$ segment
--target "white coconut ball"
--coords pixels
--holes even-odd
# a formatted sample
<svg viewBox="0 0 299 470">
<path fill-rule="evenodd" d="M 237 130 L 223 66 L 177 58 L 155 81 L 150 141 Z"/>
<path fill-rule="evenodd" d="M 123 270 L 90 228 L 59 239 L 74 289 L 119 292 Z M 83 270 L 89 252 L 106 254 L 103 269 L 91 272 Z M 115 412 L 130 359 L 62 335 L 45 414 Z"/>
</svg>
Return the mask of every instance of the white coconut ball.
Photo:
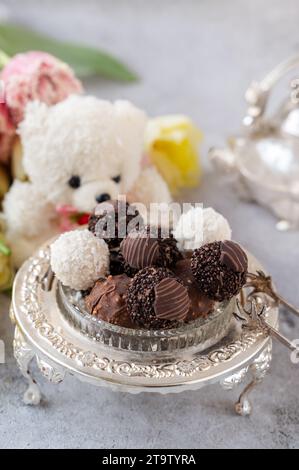
<svg viewBox="0 0 299 470">
<path fill-rule="evenodd" d="M 190 209 L 188 212 L 184 213 L 180 217 L 173 233 L 174 237 L 177 239 L 179 248 L 181 250 L 193 250 L 202 246 L 202 245 L 216 241 L 229 240 L 231 239 L 231 229 L 227 220 L 219 213 L 212 208 L 206 208 L 196 207 Z"/>
<path fill-rule="evenodd" d="M 53 242 L 50 248 L 51 252 L 51 267 L 57 278 L 65 285 L 77 290 L 85 290 L 93 286 L 94 282 L 107 274 L 109 263 L 109 251 L 108 246 L 105 241 L 95 237 L 90 231 L 86 230 L 76 230 L 62 234 L 60 237 Z"/>
<path fill-rule="evenodd" d="M 230 226 L 226 218 L 221 214 L 216 211 L 212 207 L 203 209 L 203 226 L 204 244 L 209 243 L 216 241 L 231 240 L 232 235 L 232 231 Z"/>
</svg>

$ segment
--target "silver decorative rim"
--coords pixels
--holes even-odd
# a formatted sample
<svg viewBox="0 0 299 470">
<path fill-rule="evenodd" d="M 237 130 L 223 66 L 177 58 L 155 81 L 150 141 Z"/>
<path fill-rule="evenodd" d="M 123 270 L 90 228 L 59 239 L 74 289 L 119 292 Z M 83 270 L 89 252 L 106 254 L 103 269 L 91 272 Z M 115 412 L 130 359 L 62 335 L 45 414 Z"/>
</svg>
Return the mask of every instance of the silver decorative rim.
<svg viewBox="0 0 299 470">
<path fill-rule="evenodd" d="M 71 341 L 65 338 L 59 328 L 55 327 L 49 320 L 46 307 L 42 301 L 40 294 L 41 289 L 39 280 L 49 267 L 49 247 L 47 246 L 42 249 L 22 267 L 17 276 L 14 285 L 12 308 L 12 314 L 15 318 L 18 326 L 30 343 L 34 342 L 28 327 L 29 322 L 30 328 L 38 335 L 38 345 L 36 340 L 34 346 L 44 354 L 46 349 L 50 358 L 52 352 L 56 352 L 55 361 L 59 354 L 59 360 L 64 366 L 75 370 L 79 373 L 84 367 L 84 373 L 101 372 L 105 373 L 104 380 L 109 375 L 114 382 L 121 381 L 121 377 L 126 377 L 128 385 L 131 378 L 141 378 L 145 381 L 144 386 L 160 386 L 165 384 L 155 382 L 161 379 L 169 379 L 182 378 L 200 380 L 198 373 L 203 372 L 217 373 L 217 366 L 225 365 L 243 353 L 249 353 L 242 359 L 243 363 L 248 360 L 263 347 L 268 339 L 264 331 L 260 329 L 251 330 L 244 328 L 237 339 L 215 347 L 206 354 L 194 354 L 187 358 L 182 354 L 166 359 L 161 358 L 153 363 L 153 359 L 147 359 L 142 355 L 133 360 L 127 355 L 123 359 L 114 357 L 109 352 L 109 347 L 99 349 L 99 353 L 77 345 L 75 340 Z M 261 345 L 256 351 L 251 351 L 251 347 Z M 276 324 L 277 310 L 272 319 Z M 170 385 L 176 385 L 176 381 L 172 381 Z M 149 384 L 146 379 L 151 379 Z M 178 385 L 185 382 L 179 381 Z"/>
</svg>

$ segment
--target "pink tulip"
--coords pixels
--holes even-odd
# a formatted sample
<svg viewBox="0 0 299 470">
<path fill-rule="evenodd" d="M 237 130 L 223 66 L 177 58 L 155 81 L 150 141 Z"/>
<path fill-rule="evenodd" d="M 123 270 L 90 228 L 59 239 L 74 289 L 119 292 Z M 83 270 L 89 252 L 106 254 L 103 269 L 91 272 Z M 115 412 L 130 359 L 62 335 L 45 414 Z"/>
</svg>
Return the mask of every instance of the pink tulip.
<svg viewBox="0 0 299 470">
<path fill-rule="evenodd" d="M 81 93 L 83 90 L 81 82 L 75 76 L 71 68 L 66 64 L 47 53 L 35 51 L 31 51 L 23 54 L 18 54 L 9 61 L 3 70 L 1 76 L 4 86 L 5 100 L 10 112 L 13 121 L 16 126 L 22 121 L 26 104 L 30 101 L 37 100 L 44 102 L 50 106 L 64 100 L 71 94 Z"/>
</svg>

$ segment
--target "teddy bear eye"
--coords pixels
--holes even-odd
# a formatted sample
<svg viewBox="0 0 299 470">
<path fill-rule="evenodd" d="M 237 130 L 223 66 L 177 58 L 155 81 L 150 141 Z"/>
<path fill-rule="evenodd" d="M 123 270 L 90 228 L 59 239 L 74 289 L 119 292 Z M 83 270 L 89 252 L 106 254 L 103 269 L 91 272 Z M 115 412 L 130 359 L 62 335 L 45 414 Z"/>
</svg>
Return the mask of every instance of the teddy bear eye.
<svg viewBox="0 0 299 470">
<path fill-rule="evenodd" d="M 112 179 L 115 183 L 119 183 L 121 180 L 121 175 L 118 175 L 112 178 Z"/>
<path fill-rule="evenodd" d="M 68 183 L 71 188 L 75 189 L 79 188 L 81 184 L 81 180 L 79 176 L 75 175 L 73 176 L 69 179 Z"/>
</svg>

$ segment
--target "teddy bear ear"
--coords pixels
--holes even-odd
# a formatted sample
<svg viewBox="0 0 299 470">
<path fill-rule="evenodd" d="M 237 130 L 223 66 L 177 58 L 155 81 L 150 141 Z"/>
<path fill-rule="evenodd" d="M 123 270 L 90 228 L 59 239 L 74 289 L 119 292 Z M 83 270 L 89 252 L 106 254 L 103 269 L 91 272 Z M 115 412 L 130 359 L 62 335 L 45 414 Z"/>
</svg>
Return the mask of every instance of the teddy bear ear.
<svg viewBox="0 0 299 470">
<path fill-rule="evenodd" d="M 130 190 L 138 177 L 140 173 L 140 166 L 144 148 L 144 141 L 147 118 L 146 114 L 128 101 L 123 100 L 119 100 L 114 103 L 114 110 L 117 122 L 118 122 L 118 132 L 117 132 L 119 144 L 122 148 L 122 152 L 124 156 L 122 163 L 122 189 L 125 193 Z"/>
<path fill-rule="evenodd" d="M 39 101 L 30 101 L 26 106 L 24 119 L 20 124 L 18 130 L 22 140 L 26 141 L 29 136 L 38 135 L 44 132 L 44 127 L 49 114 L 50 107 L 44 103 Z"/>
</svg>

